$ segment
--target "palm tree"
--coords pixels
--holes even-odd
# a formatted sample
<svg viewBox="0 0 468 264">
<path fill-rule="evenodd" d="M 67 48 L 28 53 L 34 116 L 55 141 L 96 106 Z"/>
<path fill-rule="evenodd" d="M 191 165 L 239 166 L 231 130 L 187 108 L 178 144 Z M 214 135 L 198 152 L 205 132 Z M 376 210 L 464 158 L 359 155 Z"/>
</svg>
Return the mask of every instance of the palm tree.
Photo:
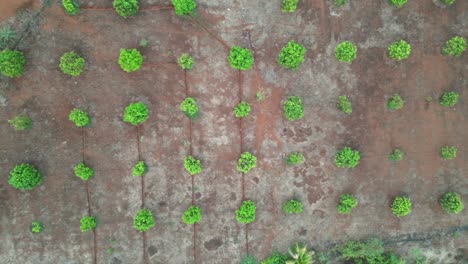
<svg viewBox="0 0 468 264">
<path fill-rule="evenodd" d="M 8 48 L 13 42 L 16 38 L 17 35 L 15 30 L 14 30 L 9 26 L 4 26 L 4 27 L 0 29 L 0 49 Z"/>
<path fill-rule="evenodd" d="M 312 251 L 309 252 L 306 247 L 307 246 L 302 246 L 298 244 L 297 243 L 293 251 L 290 248 L 289 253 L 291 256 L 292 260 L 290 260 L 286 261 L 286 264 L 311 264 L 315 261 L 313 261 L 314 252 Z"/>
</svg>

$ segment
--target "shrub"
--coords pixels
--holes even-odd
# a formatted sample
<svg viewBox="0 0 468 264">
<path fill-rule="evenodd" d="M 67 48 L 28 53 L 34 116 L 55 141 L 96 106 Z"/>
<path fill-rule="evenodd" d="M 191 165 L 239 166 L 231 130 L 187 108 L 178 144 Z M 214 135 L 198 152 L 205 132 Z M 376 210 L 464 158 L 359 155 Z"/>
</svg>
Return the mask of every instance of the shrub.
<svg viewBox="0 0 468 264">
<path fill-rule="evenodd" d="M 97 222 L 95 217 L 87 216 L 88 217 L 83 217 L 80 221 L 80 228 L 82 232 L 86 232 L 91 230 L 93 229 L 97 226 Z"/>
<path fill-rule="evenodd" d="M 12 78 L 19 77 L 23 75 L 26 62 L 25 56 L 22 52 L 14 50 L 4 49 L 6 50 L 1 51 L 0 54 L 0 73 L 7 77 Z"/>
<path fill-rule="evenodd" d="M 300 0 L 282 0 L 282 12 L 285 13 L 289 13 L 293 12 L 297 9 L 297 5 L 299 1 Z"/>
<path fill-rule="evenodd" d="M 187 171 L 192 175 L 195 175 L 201 173 L 202 171 L 201 161 L 194 158 L 195 157 L 189 156 L 185 159 L 184 164 L 184 166 Z"/>
<path fill-rule="evenodd" d="M 244 256 L 243 256 L 241 260 L 241 264 L 259 264 L 258 260 L 255 257 L 255 256 L 249 254 Z"/>
<path fill-rule="evenodd" d="M 407 2 L 407 0 L 390 0 L 391 3 L 398 8 L 400 8 L 404 6 Z"/>
<path fill-rule="evenodd" d="M 299 68 L 305 60 L 306 48 L 302 45 L 293 41 L 289 41 L 287 45 L 283 47 L 278 57 L 278 63 L 283 67 L 288 69 L 295 70 Z"/>
<path fill-rule="evenodd" d="M 139 9 L 139 5 L 138 0 L 114 0 L 113 5 L 114 8 L 118 14 L 125 18 L 127 18 L 131 16 L 136 15 Z"/>
<path fill-rule="evenodd" d="M 442 158 L 442 159 L 446 160 L 450 160 L 455 158 L 457 155 L 457 147 L 453 146 L 442 146 L 440 150 L 440 154 Z"/>
<path fill-rule="evenodd" d="M 443 49 L 443 53 L 446 55 L 450 55 L 456 57 L 458 57 L 466 50 L 467 46 L 466 39 L 462 37 L 458 36 L 456 36 L 447 41 Z"/>
<path fill-rule="evenodd" d="M 308 251 L 307 247 L 299 244 L 296 244 L 294 248 L 289 250 L 290 256 L 291 259 L 286 261 L 286 264 L 311 264 L 314 262 L 313 259 L 314 252 L 312 251 Z"/>
<path fill-rule="evenodd" d="M 457 214 L 461 212 L 464 208 L 464 205 L 460 194 L 455 192 L 448 192 L 443 195 L 440 200 L 440 203 L 447 213 L 453 214 Z"/>
<path fill-rule="evenodd" d="M 136 49 L 121 49 L 120 52 L 119 60 L 119 64 L 124 71 L 130 73 L 128 72 L 133 72 L 138 71 L 141 67 L 143 62 L 143 58 L 140 52 Z"/>
<path fill-rule="evenodd" d="M 251 105 L 244 101 L 243 101 L 237 105 L 234 110 L 234 113 L 236 117 L 241 118 L 248 116 L 251 111 Z"/>
<path fill-rule="evenodd" d="M 10 176 L 8 180 L 8 183 L 17 189 L 27 190 L 31 190 L 38 186 L 42 181 L 42 176 L 40 172 L 32 165 L 27 163 L 23 163 L 19 165 L 16 165 L 10 173 Z"/>
<path fill-rule="evenodd" d="M 347 4 L 349 1 L 350 0 L 334 0 L 334 4 L 339 7 L 340 6 Z"/>
<path fill-rule="evenodd" d="M 411 200 L 407 197 L 403 196 L 399 196 L 395 198 L 391 206 L 392 211 L 395 216 L 400 217 L 405 216 L 411 213 L 412 205 Z"/>
<path fill-rule="evenodd" d="M 138 231 L 143 232 L 148 230 L 155 226 L 155 223 L 153 215 L 151 211 L 147 209 L 142 209 L 135 215 L 134 220 L 134 226 Z"/>
<path fill-rule="evenodd" d="M 283 211 L 288 214 L 299 214 L 303 212 L 303 205 L 300 201 L 293 199 L 284 204 L 283 207 Z"/>
<path fill-rule="evenodd" d="M 75 175 L 85 181 L 92 177 L 94 174 L 94 170 L 89 167 L 88 167 L 83 163 L 79 163 L 74 167 L 74 171 Z"/>
<path fill-rule="evenodd" d="M 456 2 L 455 1 L 455 0 L 441 0 L 441 2 L 447 5 L 451 5 Z"/>
<path fill-rule="evenodd" d="M 184 70 L 190 70 L 193 68 L 194 64 L 194 59 L 190 56 L 187 54 L 182 54 L 178 59 L 177 61 L 180 68 L 181 68 Z"/>
<path fill-rule="evenodd" d="M 136 103 L 132 103 L 125 108 L 124 121 L 130 123 L 135 126 L 137 126 L 141 124 L 147 120 L 149 116 L 149 110 L 146 105 L 142 102 L 138 102 Z"/>
<path fill-rule="evenodd" d="M 78 4 L 75 0 L 62 0 L 62 4 L 64 9 L 66 12 L 67 13 L 71 15 L 75 15 L 79 13 L 80 12 L 80 8 Z"/>
<path fill-rule="evenodd" d="M 70 52 L 64 53 L 61 57 L 59 66 L 62 72 L 64 73 L 75 77 L 80 75 L 82 72 L 84 68 L 85 60 L 73 51 Z"/>
<path fill-rule="evenodd" d="M 141 177 L 146 171 L 147 173 L 147 166 L 145 162 L 143 161 L 139 161 L 133 168 L 132 175 L 137 177 Z"/>
<path fill-rule="evenodd" d="M 349 241 L 343 244 L 336 247 L 336 251 L 340 253 L 340 258 L 345 260 L 349 260 L 356 261 L 356 263 L 369 263 L 368 259 L 374 259 L 380 255 L 384 254 L 384 250 L 383 241 L 376 239 L 370 239 L 372 240 L 361 242 L 353 241 Z"/>
<path fill-rule="evenodd" d="M 350 63 L 357 58 L 357 47 L 353 43 L 349 41 L 346 41 L 341 43 L 336 47 L 335 51 L 335 55 L 338 61 L 343 62 Z"/>
<path fill-rule="evenodd" d="M 245 152 L 243 153 L 242 153 L 238 161 L 237 166 L 237 170 L 241 172 L 246 173 L 250 171 L 252 169 L 256 167 L 257 159 L 254 155 L 249 152 Z"/>
<path fill-rule="evenodd" d="M 26 116 L 17 116 L 10 120 L 8 120 L 8 123 L 17 131 L 22 131 L 31 129 L 32 125 L 32 120 L 30 117 Z"/>
<path fill-rule="evenodd" d="M 337 209 L 340 214 L 350 214 L 353 208 L 355 208 L 358 204 L 358 203 L 357 199 L 353 196 L 349 194 L 344 194 L 340 196 L 340 199 Z"/>
<path fill-rule="evenodd" d="M 188 97 L 181 103 L 180 108 L 187 116 L 188 117 L 193 119 L 193 118 L 197 117 L 199 113 L 199 109 L 197 104 L 196 99 L 195 99 L 191 97 Z"/>
<path fill-rule="evenodd" d="M 297 165 L 302 164 L 305 160 L 304 154 L 297 152 L 291 154 L 287 157 L 286 162 L 289 165 Z"/>
<path fill-rule="evenodd" d="M 440 98 L 440 104 L 443 106 L 448 107 L 452 107 L 456 105 L 459 99 L 459 94 L 456 92 L 445 92 Z"/>
<path fill-rule="evenodd" d="M 304 109 L 303 105 L 302 100 L 299 96 L 291 96 L 285 101 L 284 106 L 284 112 L 287 119 L 291 121 L 297 120 L 303 118 L 304 114 Z"/>
<path fill-rule="evenodd" d="M 341 95 L 343 96 L 339 96 L 337 104 L 338 109 L 347 114 L 351 114 L 352 112 L 352 105 L 350 101 L 346 95 Z"/>
<path fill-rule="evenodd" d="M 411 45 L 409 44 L 404 40 L 400 40 L 400 41 L 392 43 L 388 48 L 388 53 L 390 58 L 400 61 L 406 59 L 410 56 L 411 52 Z"/>
<path fill-rule="evenodd" d="M 402 150 L 397 148 L 398 149 L 394 149 L 390 154 L 388 158 L 389 160 L 394 161 L 399 161 L 403 159 L 405 154 Z"/>
<path fill-rule="evenodd" d="M 290 259 L 288 254 L 283 254 L 279 252 L 273 252 L 272 254 L 261 262 L 261 264 L 285 264 L 287 260 L 289 260 Z"/>
<path fill-rule="evenodd" d="M 43 230 L 43 226 L 41 222 L 39 221 L 33 221 L 31 225 L 31 232 L 36 233 L 41 233 Z"/>
<path fill-rule="evenodd" d="M 240 46 L 233 46 L 230 51 L 230 54 L 228 58 L 229 61 L 231 66 L 235 69 L 242 70 L 246 70 L 251 69 L 254 62 L 254 59 L 252 53 L 249 49 L 238 47 Z"/>
<path fill-rule="evenodd" d="M 200 207 L 198 206 L 191 206 L 191 207 L 187 209 L 184 213 L 182 217 L 183 222 L 187 224 L 194 224 L 200 222 L 202 217 L 202 211 Z"/>
<path fill-rule="evenodd" d="M 197 6 L 195 0 L 172 0 L 172 1 L 175 11 L 176 14 L 179 15 L 191 14 L 192 12 L 196 7 Z"/>
<path fill-rule="evenodd" d="M 255 220 L 256 216 L 256 207 L 254 203 L 250 200 L 245 200 L 240 207 L 236 212 L 236 219 L 241 223 L 247 224 L 252 222 Z"/>
<path fill-rule="evenodd" d="M 340 151 L 338 151 L 335 157 L 335 163 L 337 167 L 342 168 L 352 168 L 356 167 L 359 163 L 360 159 L 360 155 L 359 151 L 351 149 L 350 147 L 345 147 Z"/>
<path fill-rule="evenodd" d="M 74 122 L 77 127 L 81 127 L 88 126 L 90 123 L 90 118 L 87 112 L 83 111 L 80 109 L 75 108 L 75 109 L 72 110 L 69 115 L 69 120 L 73 122 Z"/>
<path fill-rule="evenodd" d="M 396 94 L 389 99 L 387 105 L 389 109 L 389 110 L 393 111 L 402 109 L 404 105 L 404 102 L 400 95 Z"/>
</svg>

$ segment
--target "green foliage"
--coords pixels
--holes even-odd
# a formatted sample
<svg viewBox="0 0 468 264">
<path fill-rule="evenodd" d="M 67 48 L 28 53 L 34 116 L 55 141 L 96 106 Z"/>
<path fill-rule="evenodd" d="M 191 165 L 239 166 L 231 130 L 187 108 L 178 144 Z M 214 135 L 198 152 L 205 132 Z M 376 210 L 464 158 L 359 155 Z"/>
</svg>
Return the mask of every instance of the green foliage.
<svg viewBox="0 0 468 264">
<path fill-rule="evenodd" d="M 402 217 L 407 215 L 411 213 L 412 208 L 412 204 L 410 199 L 407 197 L 403 196 L 399 196 L 395 198 L 391 206 L 392 211 L 394 215 L 398 217 Z"/>
<path fill-rule="evenodd" d="M 83 217 L 80 221 L 80 228 L 82 232 L 86 232 L 91 230 L 93 229 L 97 226 L 97 222 L 95 217 L 87 216 L 88 217 Z"/>
<path fill-rule="evenodd" d="M 349 1 L 350 0 L 334 0 L 334 4 L 339 7 L 340 6 L 347 4 Z"/>
<path fill-rule="evenodd" d="M 195 157 L 189 156 L 185 159 L 184 164 L 184 166 L 187 171 L 192 175 L 195 175 L 201 173 L 202 171 L 201 161 L 194 158 Z"/>
<path fill-rule="evenodd" d="M 141 177 L 146 171 L 147 173 L 147 166 L 145 162 L 143 161 L 139 161 L 133 168 L 132 175 L 137 177 Z"/>
<path fill-rule="evenodd" d="M 39 221 L 33 221 L 31 225 L 31 232 L 36 233 L 41 233 L 43 230 L 43 226 L 41 222 Z"/>
<path fill-rule="evenodd" d="M 349 241 L 343 244 L 336 247 L 336 251 L 340 254 L 341 259 L 354 261 L 356 263 L 368 263 L 368 259 L 373 259 L 384 254 L 384 250 L 383 241 L 376 239 L 370 239 L 372 240 L 361 242 L 353 241 Z"/>
<path fill-rule="evenodd" d="M 141 68 L 143 61 L 143 57 L 140 52 L 136 49 L 121 49 L 120 52 L 119 60 L 119 64 L 124 71 L 130 73 L 128 72 L 133 72 L 137 71 Z"/>
<path fill-rule="evenodd" d="M 8 120 L 8 123 L 17 131 L 21 131 L 28 130 L 32 128 L 32 120 L 30 117 L 26 116 L 17 116 L 10 120 Z"/>
<path fill-rule="evenodd" d="M 289 260 L 290 259 L 288 254 L 283 254 L 279 252 L 273 252 L 272 255 L 271 255 L 262 261 L 261 264 L 285 264 L 287 260 Z"/>
<path fill-rule="evenodd" d="M 296 153 L 292 153 L 287 157 L 286 162 L 289 165 L 297 165 L 302 164 L 305 160 L 305 158 L 303 154 L 298 152 L 294 152 Z"/>
<path fill-rule="evenodd" d="M 236 212 L 236 219 L 241 223 L 247 224 L 252 222 L 255 220 L 256 216 L 256 207 L 254 203 L 250 200 L 245 200 L 240 207 Z"/>
<path fill-rule="evenodd" d="M 388 158 L 389 160 L 394 161 L 399 161 L 403 159 L 405 155 L 405 154 L 402 150 L 397 148 L 398 149 L 394 149 L 390 154 Z"/>
<path fill-rule="evenodd" d="M 308 251 L 307 247 L 299 244 L 296 244 L 294 248 L 289 250 L 290 256 L 291 259 L 286 261 L 286 264 L 311 264 L 315 261 L 313 261 L 314 252 L 312 251 Z"/>
<path fill-rule="evenodd" d="M 147 209 L 142 209 L 135 215 L 134 220 L 134 226 L 138 231 L 143 232 L 148 230 L 155 226 L 155 223 L 153 215 L 151 211 Z"/>
<path fill-rule="evenodd" d="M 442 146 L 440 150 L 440 154 L 442 158 L 442 159 L 446 160 L 450 160 L 455 158 L 457 155 L 457 147 L 453 146 Z"/>
<path fill-rule="evenodd" d="M 306 48 L 302 45 L 294 41 L 289 41 L 287 45 L 283 47 L 278 57 L 278 63 L 283 67 L 288 69 L 295 70 L 299 68 L 305 60 Z"/>
<path fill-rule="evenodd" d="M 125 18 L 127 18 L 131 16 L 136 15 L 139 9 L 139 5 L 138 0 L 114 0 L 113 5 L 114 8 L 118 14 Z"/>
<path fill-rule="evenodd" d="M 144 48 L 148 46 L 148 42 L 149 43 L 147 39 L 142 39 L 141 41 L 140 39 L 139 46 L 143 48 Z"/>
<path fill-rule="evenodd" d="M 251 169 L 255 168 L 257 163 L 257 159 L 254 155 L 249 152 L 246 152 L 242 153 L 238 161 L 237 166 L 237 170 L 241 172 L 246 173 L 250 171 Z"/>
<path fill-rule="evenodd" d="M 407 2 L 409 0 L 390 0 L 391 4 L 392 4 L 398 8 L 400 8 L 404 6 Z"/>
<path fill-rule="evenodd" d="M 464 205 L 460 194 L 455 192 L 447 192 L 441 197 L 440 202 L 441 206 L 444 208 L 447 213 L 453 214 L 457 214 L 461 212 L 464 208 Z"/>
<path fill-rule="evenodd" d="M 179 66 L 184 70 L 190 70 L 193 68 L 194 64 L 194 59 L 190 56 L 187 54 L 182 54 L 178 59 L 177 61 Z"/>
<path fill-rule="evenodd" d="M 197 117 L 199 113 L 199 109 L 197 104 L 196 99 L 195 99 L 191 97 L 188 97 L 181 103 L 180 108 L 188 117 L 192 119 Z"/>
<path fill-rule="evenodd" d="M 294 12 L 297 8 L 297 3 L 298 5 L 299 0 L 282 0 L 282 12 L 285 13 L 290 13 Z"/>
<path fill-rule="evenodd" d="M 79 163 L 74 167 L 74 171 L 75 175 L 85 181 L 92 177 L 94 174 L 94 170 L 89 167 L 88 167 L 83 163 Z"/>
<path fill-rule="evenodd" d="M 237 105 L 234 110 L 234 113 L 236 117 L 241 118 L 248 116 L 251 111 L 251 105 L 244 101 L 243 101 Z"/>
<path fill-rule="evenodd" d="M 441 0 L 441 2 L 447 5 L 451 5 L 456 2 L 455 1 L 455 0 Z"/>
<path fill-rule="evenodd" d="M 202 217 L 202 211 L 200 207 L 198 206 L 191 206 L 191 207 L 187 209 L 184 213 L 182 217 L 183 222 L 187 224 L 194 224 L 200 222 Z"/>
<path fill-rule="evenodd" d="M 440 104 L 443 106 L 448 107 L 452 107 L 456 105 L 459 99 L 459 94 L 456 92 L 445 92 L 440 98 Z"/>
<path fill-rule="evenodd" d="M 61 57 L 59 66 L 62 72 L 64 73 L 75 77 L 80 75 L 82 72 L 84 68 L 85 62 L 84 58 L 83 58 L 78 55 L 73 51 L 65 53 L 61 56 Z"/>
<path fill-rule="evenodd" d="M 343 96 L 339 96 L 337 104 L 338 109 L 347 114 L 351 114 L 352 112 L 352 105 L 350 101 L 346 95 L 341 95 Z"/>
<path fill-rule="evenodd" d="M 15 50 L 6 49 L 0 52 L 0 73 L 5 76 L 10 78 L 14 78 L 22 76 L 24 72 L 24 66 L 25 68 L 26 60 L 24 55 L 22 52 Z"/>
<path fill-rule="evenodd" d="M 132 103 L 125 108 L 124 121 L 130 123 L 135 126 L 137 126 L 141 124 L 147 120 L 149 116 L 149 110 L 146 105 L 142 102 L 138 102 L 136 103 Z"/>
<path fill-rule="evenodd" d="M 338 45 L 337 46 L 335 50 L 335 55 L 338 61 L 343 62 L 350 63 L 357 58 L 357 47 L 353 43 L 349 41 L 344 41 L 346 42 L 343 42 Z"/>
<path fill-rule="evenodd" d="M 7 26 L 3 26 L 0 30 L 0 49 L 4 49 L 13 47 L 14 46 L 17 39 L 17 32 L 9 25 L 5 25 Z"/>
<path fill-rule="evenodd" d="M 403 108 L 404 104 L 404 102 L 400 95 L 396 94 L 389 99 L 387 105 L 390 110 L 393 111 L 399 110 Z"/>
<path fill-rule="evenodd" d="M 243 264 L 259 264 L 258 260 L 255 257 L 255 256 L 249 254 L 244 256 L 243 256 L 240 263 Z"/>
<path fill-rule="evenodd" d="M 256 96 L 257 102 L 260 102 L 264 100 L 265 98 L 265 91 L 262 89 L 256 92 Z"/>
<path fill-rule="evenodd" d="M 65 11 L 70 15 L 75 15 L 79 13 L 80 12 L 80 8 L 78 4 L 75 0 L 62 0 L 62 4 Z"/>
<path fill-rule="evenodd" d="M 254 62 L 254 59 L 252 53 L 249 49 L 238 47 L 240 46 L 233 46 L 230 51 L 230 54 L 228 58 L 229 61 L 231 66 L 235 69 L 242 70 L 246 70 L 251 69 Z"/>
<path fill-rule="evenodd" d="M 335 157 L 335 163 L 337 167 L 342 168 L 352 168 L 356 167 L 359 163 L 360 159 L 360 155 L 359 151 L 351 149 L 350 147 L 345 147 L 340 151 L 338 151 Z"/>
<path fill-rule="evenodd" d="M 283 211 L 288 214 L 299 214 L 303 212 L 303 205 L 300 201 L 293 199 L 284 204 L 283 207 Z"/>
<path fill-rule="evenodd" d="M 446 55 L 450 55 L 455 57 L 459 57 L 465 51 L 467 47 L 467 43 L 465 37 L 456 36 L 447 41 L 443 49 L 443 53 Z"/>
<path fill-rule="evenodd" d="M 355 208 L 358 204 L 358 203 L 357 199 L 353 196 L 349 194 L 342 194 L 340 197 L 340 199 L 337 209 L 340 214 L 350 214 L 353 208 Z"/>
<path fill-rule="evenodd" d="M 432 101 L 432 96 L 426 96 L 425 101 L 428 103 Z"/>
<path fill-rule="evenodd" d="M 32 165 L 27 163 L 21 163 L 23 164 L 16 165 L 10 173 L 10 176 L 8 180 L 8 183 L 17 189 L 27 190 L 31 190 L 38 186 L 42 181 L 42 176 L 40 172 Z"/>
<path fill-rule="evenodd" d="M 389 57 L 395 60 L 400 61 L 406 59 L 410 56 L 411 52 L 411 45 L 409 44 L 404 40 L 400 40 L 400 41 L 392 43 L 388 48 L 388 51 Z"/>
<path fill-rule="evenodd" d="M 69 115 L 69 120 L 73 122 L 74 122 L 77 127 L 84 127 L 89 125 L 91 121 L 91 120 L 87 112 L 83 111 L 80 109 L 75 108 L 75 109 L 72 110 Z"/>
<path fill-rule="evenodd" d="M 284 106 L 284 112 L 287 119 L 291 121 L 297 120 L 303 118 L 304 114 L 304 109 L 303 105 L 302 100 L 299 96 L 291 96 L 285 101 Z"/>
<path fill-rule="evenodd" d="M 175 11 L 176 14 L 179 15 L 191 14 L 193 11 L 197 6 L 195 0 L 172 0 L 172 1 Z"/>
</svg>

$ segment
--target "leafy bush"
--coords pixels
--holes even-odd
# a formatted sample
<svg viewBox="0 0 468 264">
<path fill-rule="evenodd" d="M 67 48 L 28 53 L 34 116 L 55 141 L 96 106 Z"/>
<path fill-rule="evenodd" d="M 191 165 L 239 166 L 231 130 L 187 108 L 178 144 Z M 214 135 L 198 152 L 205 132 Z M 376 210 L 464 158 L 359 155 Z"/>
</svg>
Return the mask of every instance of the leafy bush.
<svg viewBox="0 0 468 264">
<path fill-rule="evenodd" d="M 411 45 L 409 44 L 404 40 L 400 40 L 400 41 L 392 43 L 388 48 L 388 53 L 390 58 L 400 61 L 406 59 L 410 56 L 411 52 Z"/>
<path fill-rule="evenodd" d="M 236 117 L 241 118 L 248 116 L 251 111 L 251 105 L 244 101 L 243 101 L 237 105 L 234 110 L 234 113 Z"/>
<path fill-rule="evenodd" d="M 73 51 L 65 53 L 61 56 L 61 57 L 59 66 L 62 72 L 64 73 L 75 77 L 80 75 L 82 72 L 84 68 L 85 60 Z"/>
<path fill-rule="evenodd" d="M 404 102 L 400 95 L 396 94 L 389 99 L 387 105 L 390 110 L 393 111 L 402 109 L 404 105 Z"/>
<path fill-rule="evenodd" d="M 237 166 L 237 170 L 241 172 L 246 173 L 250 171 L 252 169 L 256 167 L 257 159 L 254 155 L 249 152 L 245 152 L 243 153 L 242 153 L 238 161 Z"/>
<path fill-rule="evenodd" d="M 390 0 L 391 3 L 398 8 L 400 8 L 404 6 L 407 2 L 409 0 Z"/>
<path fill-rule="evenodd" d="M 240 207 L 236 212 L 236 219 L 241 223 L 247 224 L 252 222 L 255 220 L 256 216 L 256 207 L 254 203 L 250 200 L 245 200 Z"/>
<path fill-rule="evenodd" d="M 279 252 L 273 252 L 272 254 L 261 262 L 261 264 L 285 264 L 287 260 L 291 259 L 290 258 L 288 254 L 283 254 Z"/>
<path fill-rule="evenodd" d="M 143 58 L 140 52 L 136 49 L 121 49 L 120 52 L 119 60 L 119 64 L 124 71 L 130 73 L 128 72 L 133 72 L 138 71 L 141 67 L 143 62 Z"/>
<path fill-rule="evenodd" d="M 456 2 L 455 1 L 455 0 L 441 0 L 441 2 L 447 5 L 451 5 Z"/>
<path fill-rule="evenodd" d="M 241 260 L 241 264 L 259 264 L 258 260 L 255 257 L 255 256 L 249 254 L 244 256 L 243 256 Z"/>
<path fill-rule="evenodd" d="M 178 59 L 177 61 L 179 66 L 184 70 L 190 70 L 193 68 L 194 64 L 194 59 L 190 56 L 187 54 L 182 54 Z"/>
<path fill-rule="evenodd" d="M 113 5 L 114 8 L 118 14 L 125 18 L 127 18 L 131 16 L 136 15 L 139 9 L 139 5 L 138 0 L 114 0 Z"/>
<path fill-rule="evenodd" d="M 456 214 L 460 213 L 464 208 L 464 205 L 460 194 L 455 192 L 449 192 L 447 193 L 446 193 L 441 197 L 440 202 L 441 206 L 445 209 L 447 213 Z"/>
<path fill-rule="evenodd" d="M 197 104 L 196 99 L 195 99 L 191 97 L 188 97 L 181 103 L 180 108 L 189 118 L 193 118 L 192 119 L 197 117 L 199 113 L 199 109 Z"/>
<path fill-rule="evenodd" d="M 283 47 L 278 57 L 278 63 L 283 67 L 288 69 L 295 70 L 299 68 L 305 60 L 306 48 L 302 45 L 293 41 L 289 41 L 287 45 Z"/>
<path fill-rule="evenodd" d="M 133 168 L 132 175 L 137 177 L 141 177 L 147 170 L 147 166 L 145 162 L 143 161 L 139 161 Z"/>
<path fill-rule="evenodd" d="M 80 8 L 78 4 L 75 0 L 62 0 L 62 4 L 64 9 L 66 12 L 67 13 L 71 15 L 75 15 L 79 13 L 80 12 Z"/>
<path fill-rule="evenodd" d="M 36 233 L 41 233 L 43 230 L 43 226 L 41 222 L 39 221 L 33 221 L 31 225 L 31 232 Z"/>
<path fill-rule="evenodd" d="M 459 94 L 456 92 L 445 92 L 440 98 L 440 104 L 443 106 L 448 107 L 452 107 L 456 105 L 459 99 Z"/>
<path fill-rule="evenodd" d="M 176 14 L 179 15 L 191 14 L 192 12 L 196 7 L 197 6 L 195 0 L 172 0 L 172 1 L 175 11 Z"/>
<path fill-rule="evenodd" d="M 353 208 L 355 208 L 358 204 L 358 203 L 357 199 L 353 196 L 349 194 L 344 194 L 340 196 L 340 199 L 337 209 L 340 214 L 350 214 Z"/>
<path fill-rule="evenodd" d="M 357 47 L 353 43 L 349 41 L 346 41 L 341 43 L 336 47 L 335 51 L 335 55 L 338 61 L 343 62 L 350 63 L 357 58 Z"/>
<path fill-rule="evenodd" d="M 75 175 L 85 181 L 92 177 L 94 174 L 94 170 L 89 167 L 88 167 L 83 163 L 79 163 L 74 167 L 74 171 Z"/>
<path fill-rule="evenodd" d="M 20 131 L 29 130 L 32 126 L 32 120 L 30 117 L 26 116 L 17 116 L 10 120 L 8 120 L 8 122 L 16 131 Z"/>
<path fill-rule="evenodd" d="M 335 157 L 335 163 L 337 167 L 342 168 L 352 168 L 356 167 L 359 163 L 360 159 L 360 155 L 359 151 L 351 149 L 350 147 L 345 147 L 340 151 L 338 151 Z"/>
<path fill-rule="evenodd" d="M 201 161 L 194 158 L 195 157 L 189 156 L 185 159 L 184 164 L 184 166 L 187 171 L 192 175 L 195 175 L 201 173 L 202 171 Z"/>
<path fill-rule="evenodd" d="M 138 102 L 136 103 L 132 103 L 125 108 L 124 121 L 130 123 L 135 126 L 137 126 L 141 124 L 147 120 L 149 116 L 149 110 L 146 105 L 142 102 Z"/>
<path fill-rule="evenodd" d="M 395 216 L 400 217 L 405 216 L 411 213 L 412 208 L 412 204 L 410 199 L 407 197 L 403 196 L 399 196 L 395 198 L 391 206 L 392 211 Z"/>
<path fill-rule="evenodd" d="M 202 217 L 202 211 L 200 207 L 198 206 L 191 206 L 191 207 L 187 209 L 184 213 L 182 217 L 183 222 L 187 224 L 194 224 L 200 222 Z"/>
<path fill-rule="evenodd" d="M 93 229 L 97 226 L 97 222 L 95 217 L 87 216 L 88 217 L 83 217 L 80 221 L 80 228 L 82 232 L 86 232 L 91 230 Z"/>
<path fill-rule="evenodd" d="M 457 155 L 457 147 L 453 146 L 442 146 L 440 150 L 440 154 L 442 158 L 442 159 L 446 160 L 450 160 L 455 158 Z"/>
<path fill-rule="evenodd" d="M 235 69 L 242 70 L 246 70 L 251 69 L 254 62 L 254 59 L 252 53 L 249 49 L 238 47 L 240 46 L 233 46 L 230 51 L 230 54 L 228 58 L 229 61 L 231 66 Z"/>
<path fill-rule="evenodd" d="M 21 163 L 23 164 L 16 165 L 10 173 L 10 176 L 8 180 L 8 183 L 17 189 L 27 190 L 31 190 L 38 186 L 42 181 L 42 176 L 40 172 L 32 165 L 27 163 Z"/>
<path fill-rule="evenodd" d="M 338 109 L 347 114 L 351 114 L 352 112 L 352 105 L 350 101 L 346 95 L 341 95 L 343 96 L 339 96 L 337 104 Z"/>
<path fill-rule="evenodd" d="M 304 114 L 304 109 L 303 105 L 302 100 L 299 96 L 291 96 L 285 101 L 284 106 L 284 112 L 287 119 L 291 121 L 297 120 L 303 118 Z"/>
<path fill-rule="evenodd" d="M 287 13 L 289 13 L 293 12 L 297 9 L 297 5 L 299 1 L 300 0 L 282 0 L 282 12 Z"/>
<path fill-rule="evenodd" d="M 376 239 L 372 239 L 364 242 L 349 241 L 341 245 L 337 246 L 335 250 L 340 254 L 340 258 L 346 260 L 347 262 L 359 264 L 405 264 L 405 260 L 400 260 L 395 254 L 391 253 L 385 253 L 383 243 L 381 240 Z"/>
<path fill-rule="evenodd" d="M 77 127 L 81 127 L 88 126 L 90 123 L 90 118 L 87 112 L 83 111 L 80 109 L 75 108 L 75 109 L 72 110 L 69 115 L 69 120 L 73 122 L 74 122 Z"/>
<path fill-rule="evenodd" d="M 286 162 L 289 165 L 297 165 L 302 164 L 305 160 L 304 154 L 297 152 L 291 154 L 287 157 Z"/>
<path fill-rule="evenodd" d="M 350 0 L 334 0 L 334 4 L 339 7 L 340 6 L 347 4 L 349 1 Z"/>
<path fill-rule="evenodd" d="M 293 199 L 284 204 L 283 207 L 283 211 L 288 214 L 299 214 L 303 212 L 303 205 L 300 201 Z"/>
<path fill-rule="evenodd" d="M 456 36 L 447 41 L 443 49 L 443 53 L 446 55 L 450 55 L 456 57 L 458 57 L 466 50 L 467 46 L 466 40 L 464 37 Z"/>
<path fill-rule="evenodd" d="M 134 220 L 134 226 L 138 231 L 143 232 L 148 230 L 155 226 L 155 223 L 153 215 L 151 211 L 147 209 L 142 209 L 135 215 Z"/>
<path fill-rule="evenodd" d="M 25 56 L 22 52 L 15 50 L 6 49 L 0 52 L 0 73 L 7 77 L 12 78 L 19 77 L 23 75 L 26 62 Z"/>
<path fill-rule="evenodd" d="M 314 252 L 312 251 L 308 251 L 307 247 L 299 244 L 296 244 L 294 248 L 289 250 L 290 256 L 291 259 L 286 261 L 286 264 L 311 264 L 315 261 L 313 260 Z"/>
<path fill-rule="evenodd" d="M 405 154 L 402 150 L 397 148 L 398 149 L 394 149 L 390 154 L 388 158 L 390 159 L 388 160 L 395 161 L 399 161 L 403 159 Z"/>
</svg>

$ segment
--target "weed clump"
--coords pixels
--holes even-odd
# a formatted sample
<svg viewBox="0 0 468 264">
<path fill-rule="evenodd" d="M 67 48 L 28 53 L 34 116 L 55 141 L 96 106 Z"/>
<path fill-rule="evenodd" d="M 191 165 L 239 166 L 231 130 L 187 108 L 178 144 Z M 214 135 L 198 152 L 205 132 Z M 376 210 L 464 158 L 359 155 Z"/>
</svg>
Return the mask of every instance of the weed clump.
<svg viewBox="0 0 468 264">
<path fill-rule="evenodd" d="M 28 130 L 32 128 L 32 120 L 30 117 L 26 116 L 17 116 L 10 120 L 8 120 L 8 123 L 17 131 L 21 131 Z"/>
</svg>

